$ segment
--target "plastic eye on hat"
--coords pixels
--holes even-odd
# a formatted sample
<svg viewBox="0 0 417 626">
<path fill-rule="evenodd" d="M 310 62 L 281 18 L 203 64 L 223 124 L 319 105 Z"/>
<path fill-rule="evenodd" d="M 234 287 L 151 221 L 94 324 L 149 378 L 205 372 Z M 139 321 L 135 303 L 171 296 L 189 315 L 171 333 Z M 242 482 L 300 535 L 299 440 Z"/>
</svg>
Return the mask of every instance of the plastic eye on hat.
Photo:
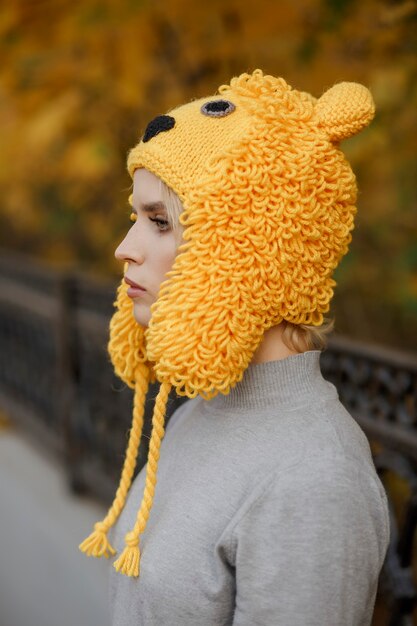
<svg viewBox="0 0 417 626">
<path fill-rule="evenodd" d="M 217 100 L 213 101 L 210 101 L 201 106 L 201 112 L 205 115 L 213 117 L 222 117 L 230 114 L 236 109 L 235 105 L 231 102 L 227 100 Z"/>
</svg>

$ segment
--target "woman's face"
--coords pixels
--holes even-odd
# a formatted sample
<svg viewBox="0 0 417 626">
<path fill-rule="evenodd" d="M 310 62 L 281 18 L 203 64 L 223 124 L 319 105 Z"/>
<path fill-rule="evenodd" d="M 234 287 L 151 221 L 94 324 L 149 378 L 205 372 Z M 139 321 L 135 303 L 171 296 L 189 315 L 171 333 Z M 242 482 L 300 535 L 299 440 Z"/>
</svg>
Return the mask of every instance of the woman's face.
<svg viewBox="0 0 417 626">
<path fill-rule="evenodd" d="M 162 201 L 160 181 L 157 176 L 142 168 L 135 171 L 133 179 L 132 219 L 133 223 L 126 235 L 115 251 L 115 258 L 128 263 L 125 273 L 125 280 L 129 287 L 127 292 L 133 303 L 133 314 L 137 322 L 143 326 L 147 326 L 151 317 L 150 307 L 157 299 L 161 282 L 166 278 L 166 274 L 172 267 L 176 255 L 177 243 L 174 233 L 168 219 L 166 210 Z"/>
</svg>

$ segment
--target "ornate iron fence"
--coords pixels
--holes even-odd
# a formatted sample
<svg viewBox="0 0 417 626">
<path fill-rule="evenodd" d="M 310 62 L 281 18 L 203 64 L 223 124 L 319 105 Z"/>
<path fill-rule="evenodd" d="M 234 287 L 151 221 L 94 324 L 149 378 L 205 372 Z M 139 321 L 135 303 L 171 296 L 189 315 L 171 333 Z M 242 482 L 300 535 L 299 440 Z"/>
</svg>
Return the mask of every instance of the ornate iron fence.
<svg viewBox="0 0 417 626">
<path fill-rule="evenodd" d="M 341 337 L 332 339 L 329 349 L 322 354 L 323 375 L 336 385 L 341 400 L 358 422 L 370 440 L 375 464 L 387 492 L 390 509 L 391 541 L 384 568 L 380 580 L 380 594 L 384 599 L 385 609 L 384 624 L 410 626 L 417 622 L 413 612 L 416 602 L 415 573 L 412 568 L 414 559 L 413 547 L 417 518 L 417 356 L 373 346 L 366 346 Z"/>
<path fill-rule="evenodd" d="M 29 260 L 0 252 L 0 407 L 66 464 L 71 487 L 78 492 L 88 490 L 109 502 L 118 480 L 130 426 L 132 394 L 114 375 L 107 354 L 108 325 L 115 293 L 115 286 L 72 273 L 54 272 Z M 417 520 L 417 356 L 361 344 L 335 335 L 321 356 L 322 374 L 336 385 L 342 401 L 366 433 L 370 441 L 376 467 L 387 490 L 391 516 L 391 544 L 381 576 L 374 620 L 374 625 L 404 626 L 413 624 L 413 613 L 416 602 L 413 545 Z M 148 395 L 144 429 L 138 461 L 138 472 L 146 461 L 151 425 L 151 411 L 157 390 L 153 385 Z M 173 396 L 169 402 L 167 420 L 182 400 Z"/>
</svg>

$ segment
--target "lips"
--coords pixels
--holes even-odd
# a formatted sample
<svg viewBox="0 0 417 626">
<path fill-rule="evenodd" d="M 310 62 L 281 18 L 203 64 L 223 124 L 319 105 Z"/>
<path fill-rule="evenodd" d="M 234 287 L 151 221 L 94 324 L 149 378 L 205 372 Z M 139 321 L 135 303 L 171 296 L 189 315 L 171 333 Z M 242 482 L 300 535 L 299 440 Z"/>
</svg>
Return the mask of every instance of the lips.
<svg viewBox="0 0 417 626">
<path fill-rule="evenodd" d="M 130 279 L 126 276 L 125 275 L 124 279 L 127 284 L 132 287 L 135 288 L 142 289 L 140 290 L 146 291 L 146 289 L 140 285 L 136 283 Z"/>
<path fill-rule="evenodd" d="M 124 281 L 130 286 L 127 290 L 127 295 L 131 298 L 135 298 L 140 296 L 146 293 L 146 289 L 125 276 Z"/>
</svg>

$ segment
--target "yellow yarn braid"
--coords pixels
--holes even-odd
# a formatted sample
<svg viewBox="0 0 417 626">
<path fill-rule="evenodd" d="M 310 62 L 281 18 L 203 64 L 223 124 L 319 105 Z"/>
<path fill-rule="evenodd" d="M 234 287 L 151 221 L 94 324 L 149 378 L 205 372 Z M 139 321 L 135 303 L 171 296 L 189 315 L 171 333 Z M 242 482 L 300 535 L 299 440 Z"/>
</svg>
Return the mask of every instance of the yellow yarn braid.
<svg viewBox="0 0 417 626">
<path fill-rule="evenodd" d="M 149 372 L 146 367 L 142 365 L 142 372 L 138 367 L 135 388 L 133 414 L 133 420 L 120 482 L 113 502 L 104 520 L 95 524 L 93 532 L 79 546 L 80 550 L 90 556 L 100 557 L 104 555 L 107 559 L 111 553 L 113 556 L 117 552 L 111 545 L 107 537 L 107 533 L 117 520 L 124 506 L 127 494 L 130 488 L 136 464 L 139 446 L 143 428 L 144 404 L 149 382 Z"/>
<path fill-rule="evenodd" d="M 132 531 L 125 535 L 126 546 L 119 558 L 113 564 L 117 572 L 130 576 L 139 576 L 139 564 L 140 560 L 139 539 L 140 535 L 144 532 L 153 502 L 154 493 L 157 480 L 157 472 L 160 446 L 164 435 L 164 425 L 167 401 L 171 386 L 166 383 L 162 383 L 160 390 L 155 402 L 152 424 L 152 432 L 150 441 L 144 494 L 135 525 Z"/>
</svg>

